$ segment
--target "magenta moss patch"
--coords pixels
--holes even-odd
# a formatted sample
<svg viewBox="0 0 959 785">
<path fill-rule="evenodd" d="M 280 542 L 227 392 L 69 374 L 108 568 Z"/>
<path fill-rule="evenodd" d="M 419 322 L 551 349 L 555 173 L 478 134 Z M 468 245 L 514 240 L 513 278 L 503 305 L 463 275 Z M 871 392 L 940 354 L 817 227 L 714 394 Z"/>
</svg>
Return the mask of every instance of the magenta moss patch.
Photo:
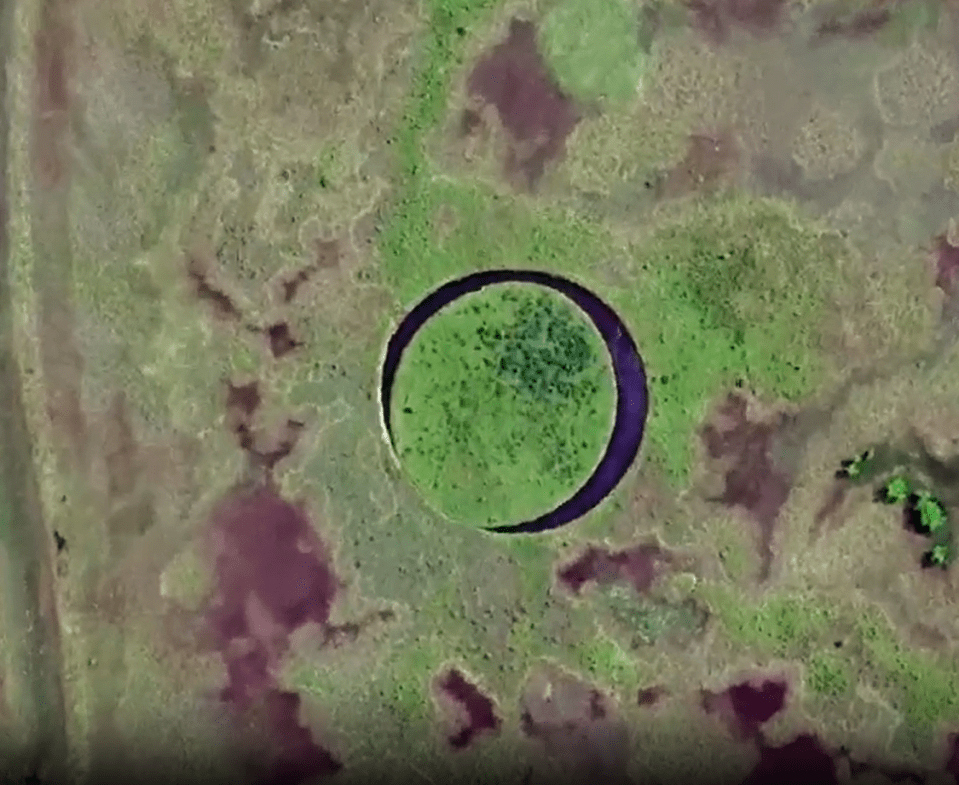
<svg viewBox="0 0 959 785">
<path fill-rule="evenodd" d="M 328 750 L 313 742 L 310 731 L 299 723 L 299 695 L 279 690 L 275 674 L 290 646 L 290 634 L 310 622 L 326 629 L 339 585 L 326 550 L 302 508 L 282 499 L 272 487 L 263 485 L 235 490 L 214 511 L 208 536 L 217 586 L 207 614 L 208 627 L 226 666 L 228 681 L 220 696 L 241 715 L 255 709 L 264 714 L 276 755 L 269 781 L 289 783 L 338 770 L 340 765 Z M 253 408 L 253 394 L 249 394 L 246 409 Z"/>
<path fill-rule="evenodd" d="M 518 177 L 532 188 L 539 182 L 549 162 L 560 159 L 565 155 L 565 142 L 581 117 L 571 98 L 563 93 L 550 73 L 538 48 L 534 22 L 513 19 L 506 40 L 491 49 L 475 66 L 468 80 L 469 93 L 496 108 L 501 122 L 510 137 L 506 166 L 509 175 Z M 464 117 L 464 126 L 472 123 L 474 113 Z"/>
<path fill-rule="evenodd" d="M 779 424 L 755 422 L 748 420 L 747 401 L 742 396 L 730 395 L 718 411 L 717 424 L 706 425 L 702 430 L 701 435 L 709 457 L 727 467 L 724 472 L 724 492 L 715 500 L 728 507 L 740 507 L 748 512 L 758 527 L 763 580 L 769 577 L 773 558 L 772 547 L 774 526 L 780 510 L 788 498 L 791 488 L 790 477 L 777 469 L 770 455 L 770 450 Z"/>
<path fill-rule="evenodd" d="M 502 721 L 497 715 L 494 702 L 484 694 L 457 669 L 450 669 L 434 680 L 434 690 L 444 699 L 452 703 L 463 720 L 457 723 L 457 728 L 448 738 L 450 745 L 455 749 L 464 749 L 476 741 L 479 736 L 498 733 Z"/>
<path fill-rule="evenodd" d="M 702 706 L 706 712 L 720 716 L 735 735 L 742 739 L 758 738 L 762 727 L 785 707 L 788 688 L 785 680 L 773 679 L 765 679 L 757 682 L 746 681 L 732 686 L 721 692 L 716 693 L 704 689 L 702 695 Z"/>
<path fill-rule="evenodd" d="M 577 559 L 558 570 L 557 575 L 560 582 L 573 593 L 579 594 L 587 584 L 594 583 L 604 585 L 617 582 L 630 583 L 639 594 L 648 592 L 665 567 L 673 563 L 674 557 L 661 546 L 649 543 L 618 551 L 591 546 Z"/>
</svg>

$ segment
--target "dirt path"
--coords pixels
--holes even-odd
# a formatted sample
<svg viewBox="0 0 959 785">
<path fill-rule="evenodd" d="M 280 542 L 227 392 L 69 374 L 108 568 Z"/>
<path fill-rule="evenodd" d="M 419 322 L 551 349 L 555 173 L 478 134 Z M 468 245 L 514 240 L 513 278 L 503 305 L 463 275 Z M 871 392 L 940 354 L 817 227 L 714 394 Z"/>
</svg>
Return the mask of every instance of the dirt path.
<svg viewBox="0 0 959 785">
<path fill-rule="evenodd" d="M 46 780 L 62 781 L 66 749 L 63 690 L 60 680 L 59 631 L 54 595 L 52 561 L 42 515 L 38 485 L 31 459 L 32 451 L 22 397 L 20 368 L 15 353 L 12 322 L 13 296 L 10 283 L 7 184 L 9 117 L 0 113 L 0 309 L 0 442 L 5 446 L 0 455 L 0 541 L 5 546 L 8 569 L 2 589 L 6 606 L 5 631 L 11 644 L 9 673 L 4 674 L 14 687 L 11 710 L 29 742 L 18 759 L 2 761 L 2 773 L 13 782 L 29 773 Z M 7 59 L 12 50 L 15 24 L 13 0 L 0 1 L 0 95 L 7 95 Z"/>
</svg>

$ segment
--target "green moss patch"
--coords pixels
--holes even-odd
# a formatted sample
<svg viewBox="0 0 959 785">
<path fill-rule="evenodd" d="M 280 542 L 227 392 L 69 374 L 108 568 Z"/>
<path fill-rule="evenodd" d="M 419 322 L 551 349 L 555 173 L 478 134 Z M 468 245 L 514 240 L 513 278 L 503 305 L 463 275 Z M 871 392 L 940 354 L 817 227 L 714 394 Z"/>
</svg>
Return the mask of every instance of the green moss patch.
<svg viewBox="0 0 959 785">
<path fill-rule="evenodd" d="M 396 377 L 392 415 L 398 454 L 409 476 L 431 506 L 453 520 L 479 525 L 519 522 L 544 513 L 574 492 L 595 467 L 610 436 L 616 394 L 608 356 L 599 334 L 576 307 L 545 287 L 502 283 L 468 295 L 444 309 L 422 328 L 407 350 Z"/>
<path fill-rule="evenodd" d="M 545 17 L 540 31 L 539 42 L 544 56 L 561 86 L 574 97 L 582 99 L 603 98 L 618 101 L 628 100 L 636 96 L 646 59 L 641 47 L 640 23 L 635 4 L 622 0 L 561 0 Z"/>
</svg>

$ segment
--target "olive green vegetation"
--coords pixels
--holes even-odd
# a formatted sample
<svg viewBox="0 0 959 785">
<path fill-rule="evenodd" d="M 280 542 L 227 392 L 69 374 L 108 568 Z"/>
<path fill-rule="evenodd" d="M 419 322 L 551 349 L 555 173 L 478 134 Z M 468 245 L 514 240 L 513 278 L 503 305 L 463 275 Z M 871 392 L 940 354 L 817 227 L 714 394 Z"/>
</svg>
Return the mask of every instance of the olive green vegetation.
<svg viewBox="0 0 959 785">
<path fill-rule="evenodd" d="M 731 590 L 717 589 L 704 598 L 730 641 L 735 645 L 775 657 L 805 657 L 821 650 L 839 618 L 839 610 L 821 597 L 769 596 L 756 603 L 745 601 Z"/>
<path fill-rule="evenodd" d="M 640 21 L 636 4 L 623 0 L 560 0 L 545 16 L 539 31 L 539 42 L 544 58 L 561 87 L 569 94 L 580 99 L 602 98 L 611 101 L 626 101 L 636 96 L 647 59 L 641 45 Z"/>
<path fill-rule="evenodd" d="M 913 650 L 903 641 L 886 615 L 875 607 L 857 608 L 836 603 L 825 597 L 768 596 L 750 601 L 728 589 L 713 587 L 702 593 L 720 627 L 720 636 L 737 649 L 749 650 L 766 657 L 801 659 L 805 664 L 804 682 L 809 691 L 824 697 L 840 697 L 849 694 L 861 680 L 878 686 L 902 715 L 906 743 L 922 747 L 932 740 L 941 723 L 959 721 L 959 663 L 931 652 Z M 841 641 L 841 648 L 834 647 L 835 640 Z"/>
<path fill-rule="evenodd" d="M 822 696 L 838 698 L 848 694 L 852 686 L 852 678 L 849 671 L 849 657 L 826 651 L 815 653 L 808 661 L 805 668 L 804 680 L 806 688 L 812 692 Z"/>
<path fill-rule="evenodd" d="M 863 645 L 862 664 L 872 672 L 876 682 L 892 688 L 894 706 L 903 716 L 902 728 L 911 742 L 922 747 L 931 742 L 941 722 L 954 722 L 959 720 L 959 667 L 953 659 L 939 657 L 929 652 L 909 649 L 896 635 L 887 617 L 877 611 L 860 614 L 857 620 L 857 629 Z"/>
<path fill-rule="evenodd" d="M 452 520 L 478 525 L 514 523 L 541 515 L 572 494 L 595 467 L 612 430 L 615 394 L 611 365 L 601 337 L 571 303 L 545 287 L 502 283 L 466 296 L 441 311 L 423 327 L 406 350 L 395 380 L 392 415 L 398 454 L 410 478 L 434 507 Z"/>
</svg>

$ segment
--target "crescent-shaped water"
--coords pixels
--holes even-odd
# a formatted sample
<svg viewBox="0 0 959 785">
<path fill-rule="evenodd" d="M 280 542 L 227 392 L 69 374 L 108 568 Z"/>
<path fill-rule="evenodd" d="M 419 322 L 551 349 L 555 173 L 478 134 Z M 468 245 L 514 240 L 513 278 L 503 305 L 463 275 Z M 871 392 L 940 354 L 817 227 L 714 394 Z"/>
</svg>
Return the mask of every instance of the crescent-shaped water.
<svg viewBox="0 0 959 785">
<path fill-rule="evenodd" d="M 549 287 L 571 300 L 591 319 L 607 347 L 614 372 L 617 400 L 613 429 L 605 450 L 593 472 L 572 496 L 544 515 L 521 523 L 487 527 L 487 531 L 502 533 L 537 533 L 558 528 L 581 517 L 601 503 L 616 487 L 638 455 L 648 412 L 648 391 L 644 366 L 636 346 L 625 325 L 611 307 L 586 288 L 568 279 L 542 271 L 501 269 L 477 272 L 449 282 L 432 291 L 403 318 L 388 341 L 382 367 L 380 391 L 380 404 L 385 432 L 395 453 L 396 447 L 391 424 L 391 401 L 394 383 L 403 352 L 423 325 L 440 310 L 461 297 L 491 285 L 506 283 L 534 284 Z"/>
</svg>

